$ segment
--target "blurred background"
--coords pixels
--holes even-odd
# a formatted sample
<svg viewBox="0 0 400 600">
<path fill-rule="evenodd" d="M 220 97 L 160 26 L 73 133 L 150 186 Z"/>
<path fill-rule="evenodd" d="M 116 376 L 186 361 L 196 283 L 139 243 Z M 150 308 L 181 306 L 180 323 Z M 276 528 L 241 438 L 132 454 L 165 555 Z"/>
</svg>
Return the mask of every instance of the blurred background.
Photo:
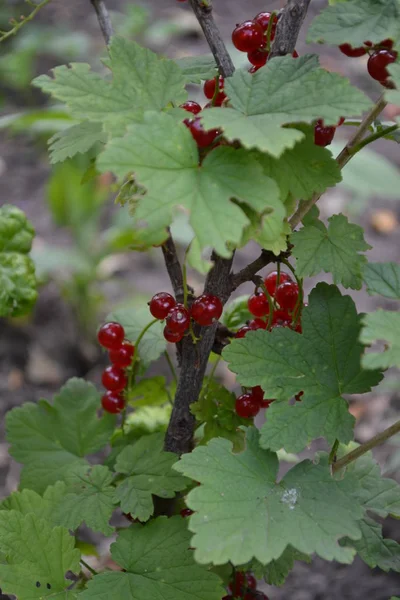
<svg viewBox="0 0 400 600">
<path fill-rule="evenodd" d="M 89 0 L 53 0 L 13 38 L 0 45 L 0 205 L 12 203 L 24 210 L 36 229 L 33 253 L 40 282 L 39 300 L 31 317 L 0 322 L 0 498 L 17 488 L 18 466 L 10 462 L 4 437 L 4 414 L 14 406 L 43 397 L 50 398 L 70 376 L 86 377 L 98 384 L 106 361 L 95 341 L 96 329 L 102 318 L 118 305 L 141 305 L 159 290 L 171 290 L 159 248 L 144 253 L 131 251 L 133 241 L 126 209 L 114 204 L 115 190 L 108 176 L 94 176 L 90 155 L 51 167 L 46 151 L 47 141 L 55 133 L 70 125 L 70 117 L 62 107 L 53 104 L 29 83 L 35 76 L 65 62 L 88 62 L 101 73 L 104 43 Z M 378 140 L 345 167 L 343 184 L 325 194 L 320 204 L 322 218 L 341 211 L 365 228 L 367 242 L 374 248 L 368 254 L 371 261 L 398 262 L 400 258 L 400 152 L 396 142 Z M 202 33 L 188 6 L 175 0 L 150 0 L 134 3 L 123 0 L 107 0 L 115 31 L 172 58 L 208 52 Z M 264 587 L 270 599 L 313 600 L 354 599 L 383 600 L 400 593 L 400 583 L 394 576 L 378 570 L 370 571 L 360 560 L 347 567 L 315 560 L 312 565 L 298 564 L 282 589 Z M 352 398 L 351 410 L 358 420 L 356 435 L 358 441 L 364 441 L 393 422 L 400 408 L 400 380 L 397 372 L 388 372 L 383 383 L 370 394 Z M 306 24 L 328 3 L 323 0 L 313 0 L 297 49 L 299 53 L 318 52 L 325 68 L 345 75 L 375 100 L 380 93 L 380 85 L 367 75 L 366 58 L 348 59 L 337 49 L 305 45 Z M 285 2 L 215 0 L 215 17 L 237 66 L 246 65 L 246 59 L 232 48 L 230 34 L 236 23 L 254 17 L 259 11 L 280 9 Z M 400 474 L 400 438 L 377 450 L 377 457 L 387 474 L 398 478 Z M 359 311 L 371 312 L 378 307 L 396 309 L 394 302 L 361 292 L 351 292 Z M 24 2 L 3 0 L 0 4 L 0 30 L 9 29 L 9 18 L 26 14 L 29 8 Z M 257 249 L 250 243 L 236 258 L 236 269 L 244 266 L 257 255 Z M 340 127 L 331 148 L 336 155 L 352 132 L 350 127 Z M 384 534 L 400 541 L 400 525 L 392 520 L 385 523 Z M 200 86 L 191 86 L 191 98 L 205 104 L 205 100 Z M 197 292 L 202 288 L 202 276 L 191 271 L 190 282 Z M 191 233 L 180 223 L 179 240 L 183 247 Z M 388 105 L 383 119 L 391 120 L 400 110 Z M 232 376 L 221 370 L 221 376 L 229 386 L 234 386 Z M 164 364 L 154 364 L 151 370 L 163 374 Z M 306 293 L 316 284 L 316 278 L 306 283 Z M 251 292 L 251 287 L 243 286 L 238 293 Z"/>
</svg>

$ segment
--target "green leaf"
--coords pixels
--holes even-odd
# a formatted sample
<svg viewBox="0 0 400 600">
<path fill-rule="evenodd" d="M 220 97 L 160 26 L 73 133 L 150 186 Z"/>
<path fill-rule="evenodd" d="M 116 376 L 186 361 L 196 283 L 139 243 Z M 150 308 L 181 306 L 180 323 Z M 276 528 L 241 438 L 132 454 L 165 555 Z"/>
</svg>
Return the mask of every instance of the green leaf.
<svg viewBox="0 0 400 600">
<path fill-rule="evenodd" d="M 393 366 L 400 367 L 400 313 L 390 311 L 378 310 L 374 313 L 367 314 L 363 318 L 363 326 L 360 336 L 360 341 L 367 345 L 383 340 L 386 349 L 382 352 L 369 352 L 365 354 L 362 360 L 362 364 L 365 369 L 386 369 Z"/>
<path fill-rule="evenodd" d="M 208 55 L 191 56 L 175 59 L 175 63 L 179 66 L 187 83 L 193 83 L 200 84 L 202 80 L 210 79 L 216 76 L 217 72 L 217 67 L 213 55 L 207 54 Z"/>
<path fill-rule="evenodd" d="M 239 140 L 245 148 L 256 148 L 277 158 L 288 148 L 292 148 L 296 143 L 304 138 L 304 134 L 297 129 L 284 127 L 289 123 L 306 122 L 310 124 L 321 117 L 328 124 L 335 124 L 343 114 L 357 114 L 371 107 L 371 103 L 361 92 L 350 85 L 349 81 L 339 75 L 320 68 L 317 55 L 305 55 L 296 59 L 290 56 L 278 57 L 254 74 L 237 70 L 233 76 L 225 81 L 225 91 L 233 108 L 210 108 L 201 113 L 206 128 L 222 127 L 226 138 L 230 141 Z"/>
<path fill-rule="evenodd" d="M 383 378 L 379 372 L 362 371 L 360 364 L 363 347 L 359 341 L 360 323 L 353 300 L 348 296 L 342 296 L 336 287 L 321 282 L 310 294 L 308 307 L 304 308 L 302 315 L 303 334 L 299 334 L 290 329 L 280 328 L 271 332 L 261 331 L 249 332 L 245 338 L 233 340 L 223 352 L 223 358 L 230 363 L 229 368 L 238 375 L 239 382 L 246 387 L 261 385 L 268 397 L 278 399 L 268 408 L 268 418 L 262 429 L 261 442 L 263 447 L 278 450 L 283 447 L 289 452 L 299 452 L 312 440 L 324 435 L 331 444 L 337 439 L 348 443 L 353 435 L 354 418 L 349 414 L 347 403 L 343 398 L 343 394 L 366 393 Z M 303 401 L 290 405 L 287 401 L 300 391 L 304 391 Z"/>
<path fill-rule="evenodd" d="M 109 64 L 113 77 L 111 81 L 91 71 L 89 64 L 79 63 L 71 63 L 70 67 L 62 66 L 53 69 L 54 78 L 43 75 L 35 79 L 33 83 L 47 93 L 68 105 L 72 116 L 80 120 L 87 120 L 104 124 L 107 131 L 122 135 L 127 124 L 141 119 L 143 110 L 162 110 L 171 102 L 178 104 L 186 99 L 187 94 L 184 89 L 185 81 L 181 69 L 174 61 L 163 58 L 129 40 L 114 36 L 110 46 L 110 60 Z"/>
<path fill-rule="evenodd" d="M 161 376 L 155 376 L 148 379 L 143 379 L 131 388 L 127 397 L 128 403 L 135 408 L 146 406 L 156 406 L 163 405 L 169 402 L 169 398 L 174 396 L 174 389 L 168 390 L 165 377 Z"/>
<path fill-rule="evenodd" d="M 65 130 L 56 133 L 48 142 L 49 146 L 50 162 L 53 164 L 63 161 L 74 156 L 79 153 L 87 153 L 95 144 L 100 143 L 104 144 L 107 140 L 107 136 L 102 130 L 101 124 L 96 122 L 84 121 Z"/>
<path fill-rule="evenodd" d="M 67 488 L 64 482 L 59 481 L 54 485 L 47 488 L 42 496 L 30 489 L 25 489 L 13 493 L 0 504 L 0 510 L 11 510 L 19 512 L 23 515 L 31 514 L 35 514 L 38 518 L 43 519 L 55 525 L 60 524 L 56 522 L 55 513 L 59 505 L 66 493 Z"/>
<path fill-rule="evenodd" d="M 68 529 L 72 530 L 77 529 L 84 521 L 88 527 L 94 531 L 98 531 L 106 535 L 111 535 L 115 529 L 108 524 L 115 506 L 115 489 L 111 484 L 113 480 L 113 474 L 104 466 L 98 465 L 91 468 L 86 474 L 78 476 L 72 492 L 66 495 L 61 501 L 56 512 L 56 521 Z"/>
<path fill-rule="evenodd" d="M 143 526 L 136 523 L 119 534 L 117 541 L 111 547 L 112 559 L 126 571 L 106 572 L 95 576 L 89 581 L 87 589 L 81 595 L 82 600 L 120 600 L 125 597 L 134 600 L 194 600 L 220 600 L 225 591 L 218 577 L 204 567 L 195 563 L 190 545 L 190 534 L 187 529 L 185 520 L 178 516 L 170 518 L 160 517 Z"/>
<path fill-rule="evenodd" d="M 316 221 L 293 233 L 290 240 L 294 246 L 293 254 L 296 258 L 296 273 L 300 278 L 316 275 L 323 271 L 327 273 L 332 273 L 334 284 L 341 284 L 346 288 L 361 289 L 363 281 L 363 268 L 368 259 L 361 253 L 371 248 L 364 240 L 363 230 L 360 226 L 349 223 L 347 218 L 342 214 L 331 216 L 328 220 L 329 224 L 328 228 L 320 221 Z"/>
<path fill-rule="evenodd" d="M 400 8 L 397 0 L 352 0 L 327 7 L 319 13 L 312 23 L 308 32 L 307 40 L 309 43 L 316 42 L 323 42 L 336 46 L 346 42 L 356 47 L 361 46 L 367 40 L 377 44 L 384 39 L 390 38 L 394 40 L 398 39 L 400 34 Z"/>
<path fill-rule="evenodd" d="M 369 567 L 373 569 L 377 567 L 384 571 L 394 570 L 400 573 L 400 545 L 395 541 L 391 539 L 384 539 L 382 533 L 382 525 L 367 517 L 360 522 L 360 526 L 362 534 L 362 539 L 354 541 L 345 539 L 344 542 L 347 546 L 353 546 L 361 558 Z"/>
<path fill-rule="evenodd" d="M 279 586 L 283 585 L 287 577 L 292 570 L 296 561 L 302 561 L 310 563 L 311 559 L 308 555 L 298 551 L 288 545 L 281 556 L 277 559 L 270 562 L 266 565 L 262 565 L 259 561 L 252 561 L 251 565 L 251 569 L 258 579 L 264 578 L 269 585 Z"/>
<path fill-rule="evenodd" d="M 364 268 L 364 282 L 367 287 L 367 292 L 371 295 L 380 295 L 388 298 L 400 300 L 400 266 L 396 263 L 367 263 Z"/>
<path fill-rule="evenodd" d="M 100 396 L 92 384 L 79 379 L 73 378 L 61 389 L 59 394 L 55 396 L 53 405 L 41 400 L 38 404 L 28 403 L 9 412 L 6 419 L 7 439 L 11 445 L 10 453 L 13 458 L 24 465 L 21 474 L 21 488 L 27 487 L 41 493 L 50 485 L 60 480 L 69 480 L 77 473 L 82 474 L 87 471 L 88 463 L 83 457 L 96 452 L 104 447 L 110 439 L 115 423 L 115 417 L 106 413 L 100 418 L 96 417 L 100 404 Z"/>
<path fill-rule="evenodd" d="M 141 308 L 122 308 L 114 311 L 108 315 L 107 320 L 119 322 L 124 327 L 126 334 L 126 338 L 135 343 L 141 332 L 153 319 L 153 318 L 147 307 Z M 161 322 L 156 322 L 150 327 L 141 340 L 139 346 L 136 350 L 139 354 L 140 358 L 145 366 L 158 359 L 166 348 L 166 342 L 163 334 L 164 324 Z"/>
<path fill-rule="evenodd" d="M 7 556 L 7 564 L 0 563 L 0 583 L 3 593 L 16 595 L 19 600 L 41 600 L 45 598 L 62 598 L 66 600 L 72 600 L 77 597 L 76 593 L 67 591 L 71 584 L 71 580 L 64 578 L 68 570 L 79 574 L 80 551 L 74 548 L 74 538 L 68 534 L 68 530 L 62 527 L 52 528 L 50 524 L 33 514 L 24 515 L 16 511 L 0 511 L 0 550 Z"/>
<path fill-rule="evenodd" d="M 197 146 L 186 126 L 181 123 L 177 124 L 166 114 L 146 113 L 144 123 L 129 128 L 129 133 L 123 138 L 112 140 L 98 159 L 99 170 L 112 171 L 121 179 L 133 171 L 138 181 L 147 191 L 145 196 L 139 196 L 136 217 L 146 222 L 151 231 L 168 226 L 172 220 L 174 207 L 182 205 L 190 210 L 190 221 L 201 248 L 213 247 L 219 255 L 226 257 L 231 256 L 232 244 L 239 244 L 244 227 L 249 223 L 241 207 L 231 201 L 233 197 L 249 205 L 260 214 L 266 214 L 266 228 L 273 228 L 272 242 L 281 235 L 285 210 L 279 199 L 279 191 L 274 181 L 263 175 L 261 166 L 244 151 L 226 147 L 219 147 L 209 153 L 200 166 Z"/>
<path fill-rule="evenodd" d="M 222 323 L 229 329 L 236 330 L 248 320 L 252 319 L 252 316 L 248 309 L 248 301 L 249 295 L 242 295 L 231 300 L 225 305 L 223 314 L 221 318 Z"/>
<path fill-rule="evenodd" d="M 400 64 L 397 62 L 390 65 L 388 70 L 391 76 L 394 85 L 394 89 L 388 89 L 385 94 L 387 101 L 400 106 Z M 396 121 L 400 124 L 400 120 L 397 115 Z"/>
<path fill-rule="evenodd" d="M 163 451 L 164 434 L 160 433 L 151 435 L 142 437 L 133 445 L 124 448 L 117 458 L 115 470 L 128 476 L 117 488 L 115 494 L 116 500 L 120 502 L 123 512 L 128 513 L 142 521 L 148 520 L 153 513 L 154 509 L 152 494 L 164 498 L 173 498 L 176 491 L 181 491 L 187 487 L 188 481 L 171 469 L 178 457 L 173 453 Z"/>
<path fill-rule="evenodd" d="M 264 173 L 276 181 L 280 189 L 282 202 L 286 200 L 290 193 L 294 198 L 310 199 L 315 192 L 321 194 L 329 187 L 335 186 L 342 179 L 340 170 L 330 151 L 314 144 L 314 134 L 313 130 L 291 149 L 286 149 L 279 158 L 264 154 L 259 154 L 258 159 L 264 169 Z"/>
<path fill-rule="evenodd" d="M 243 450 L 244 440 L 244 431 L 238 428 L 242 425 L 248 425 L 249 421 L 238 416 L 235 409 L 236 396 L 216 381 L 205 377 L 203 388 L 199 400 L 191 405 L 191 410 L 199 424 L 205 424 L 203 435 L 201 442 L 203 444 L 215 437 L 222 437 L 232 441 L 235 451 Z"/>
<path fill-rule="evenodd" d="M 170 419 L 172 407 L 169 403 L 162 406 L 145 406 L 136 408 L 134 412 L 128 414 L 125 425 L 125 429 L 128 434 L 132 434 L 140 437 L 143 435 L 160 431 L 165 432 L 167 428 Z"/>
<path fill-rule="evenodd" d="M 201 483 L 186 496 L 186 503 L 195 513 L 190 518 L 189 528 L 195 534 L 190 544 L 195 548 L 195 560 L 201 564 L 207 563 L 222 564 L 230 560 L 234 565 L 244 564 L 254 557 L 264 564 L 279 558 L 288 545 L 307 554 L 315 553 L 325 559 L 347 563 L 352 561 L 354 551 L 338 546 L 338 539 L 345 535 L 353 539 L 361 537 L 357 521 L 362 515 L 362 510 L 349 495 L 354 485 L 346 477 L 341 480 L 332 478 L 326 457 L 316 464 L 308 460 L 301 462 L 290 470 L 281 481 L 277 484 L 278 462 L 275 454 L 259 447 L 259 432 L 254 428 L 248 428 L 246 450 L 239 454 L 233 454 L 231 442 L 223 439 L 212 439 L 206 447 L 198 447 L 191 453 L 183 456 L 173 468 Z M 335 516 L 331 519 L 326 517 L 335 505 Z"/>
</svg>

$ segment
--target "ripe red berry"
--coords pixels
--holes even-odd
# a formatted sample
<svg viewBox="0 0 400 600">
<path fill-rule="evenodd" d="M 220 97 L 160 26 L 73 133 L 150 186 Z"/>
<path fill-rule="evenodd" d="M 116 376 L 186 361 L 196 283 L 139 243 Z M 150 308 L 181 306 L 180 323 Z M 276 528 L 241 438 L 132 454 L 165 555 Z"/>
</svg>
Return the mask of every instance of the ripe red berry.
<svg viewBox="0 0 400 600">
<path fill-rule="evenodd" d="M 278 271 L 273 271 L 265 277 L 264 282 L 266 288 L 269 294 L 274 297 L 277 285 L 284 283 L 288 281 L 292 281 L 292 280 L 289 274 L 284 272 L 280 272 L 279 277 L 279 282 L 278 279 Z"/>
<path fill-rule="evenodd" d="M 191 316 L 200 326 L 207 326 L 211 325 L 220 318 L 223 310 L 223 306 L 221 300 L 216 296 L 208 294 L 203 294 L 194 301 L 191 308 Z"/>
<path fill-rule="evenodd" d="M 180 511 L 180 514 L 183 518 L 191 516 L 193 513 L 194 515 L 194 511 L 189 508 L 185 508 Z"/>
<path fill-rule="evenodd" d="M 248 309 L 250 313 L 257 317 L 261 317 L 267 315 L 269 312 L 269 306 L 268 301 L 266 295 L 262 292 L 257 292 L 249 297 L 248 302 Z"/>
<path fill-rule="evenodd" d="M 358 47 L 352 47 L 349 43 L 345 43 L 340 45 L 339 44 L 339 48 L 342 53 L 349 57 L 360 57 L 366 54 L 366 50 L 364 46 Z"/>
<path fill-rule="evenodd" d="M 161 292 L 154 295 L 150 301 L 149 306 L 150 312 L 154 318 L 162 320 L 166 318 L 170 310 L 176 305 L 176 301 L 171 294 L 165 292 Z"/>
<path fill-rule="evenodd" d="M 234 597 L 238 596 L 242 596 L 244 590 L 245 584 L 245 573 L 241 571 L 236 571 L 234 579 L 234 581 L 230 583 L 228 587 L 231 590 Z"/>
<path fill-rule="evenodd" d="M 254 19 L 254 22 L 258 23 L 260 25 L 264 32 L 266 32 L 267 31 L 271 15 L 271 13 L 267 12 L 259 12 Z M 276 24 L 278 20 L 278 18 L 276 14 L 274 17 L 274 22 L 272 26 L 271 36 L 271 40 L 275 39 L 274 38 L 276 28 Z"/>
<path fill-rule="evenodd" d="M 260 409 L 260 403 L 257 398 L 257 397 L 250 393 L 245 393 L 247 394 L 243 394 L 236 399 L 235 408 L 236 412 L 240 417 L 245 418 L 250 418 L 255 417 L 258 413 Z"/>
<path fill-rule="evenodd" d="M 125 375 L 123 370 L 115 365 L 111 365 L 105 369 L 102 375 L 102 383 L 104 387 L 108 390 L 116 392 L 120 392 L 125 388 L 127 383 L 127 379 Z"/>
<path fill-rule="evenodd" d="M 125 407 L 125 403 L 123 397 L 118 393 L 111 391 L 107 391 L 102 397 L 101 401 L 103 409 L 107 412 L 113 414 L 117 414 L 121 412 Z"/>
<path fill-rule="evenodd" d="M 249 62 L 253 65 L 257 67 L 261 67 L 265 65 L 267 61 L 269 53 L 268 51 L 261 48 L 259 48 L 247 54 L 247 55 Z"/>
<path fill-rule="evenodd" d="M 252 331 L 252 328 L 248 326 L 244 325 L 246 326 L 242 326 L 237 332 L 236 331 L 235 338 L 244 338 L 246 334 L 250 331 Z"/>
<path fill-rule="evenodd" d="M 292 57 L 294 58 L 298 58 L 299 56 L 298 52 L 295 50 L 292 52 Z"/>
<path fill-rule="evenodd" d="M 109 349 L 116 349 L 121 345 L 124 340 L 125 336 L 125 332 L 123 327 L 118 323 L 114 322 L 110 322 L 103 325 L 99 330 L 97 336 L 99 342 L 102 347 Z"/>
<path fill-rule="evenodd" d="M 169 342 L 172 343 L 176 343 L 180 342 L 183 338 L 184 336 L 184 332 L 178 333 L 180 332 L 174 332 L 170 330 L 166 325 L 163 331 L 164 338 Z"/>
<path fill-rule="evenodd" d="M 123 342 L 119 348 L 109 351 L 109 356 L 112 364 L 116 365 L 117 367 L 124 368 L 129 367 L 132 361 L 134 355 L 135 347 L 131 343 L 127 342 Z"/>
<path fill-rule="evenodd" d="M 183 333 L 189 328 L 190 322 L 190 315 L 188 311 L 183 304 L 176 304 L 170 311 L 166 319 L 166 326 L 168 330 L 174 333 Z"/>
<path fill-rule="evenodd" d="M 247 588 L 250 590 L 255 590 L 257 587 L 257 581 L 255 577 L 250 573 L 246 573 L 246 578 Z"/>
<path fill-rule="evenodd" d="M 234 45 L 239 51 L 248 52 L 255 50 L 261 46 L 264 40 L 264 33 L 260 24 L 254 21 L 245 21 L 244 23 L 237 25 L 232 34 L 232 40 Z"/>
<path fill-rule="evenodd" d="M 339 121 L 338 122 L 336 127 L 339 127 L 343 125 L 345 121 L 345 117 L 340 117 Z"/>
<path fill-rule="evenodd" d="M 248 321 L 247 325 L 251 330 L 264 329 L 264 330 L 267 329 L 267 323 L 261 319 L 260 318 L 256 318 L 249 321 Z"/>
<path fill-rule="evenodd" d="M 296 305 L 299 293 L 299 289 L 297 283 L 293 282 L 286 282 L 279 285 L 277 288 L 275 296 L 276 300 L 282 309 L 289 311 L 293 311 Z"/>
<path fill-rule="evenodd" d="M 201 122 L 200 118 L 196 117 L 195 119 L 191 120 L 184 120 L 198 146 L 202 148 L 210 146 L 218 136 L 221 132 L 217 129 L 205 130 Z"/>
<path fill-rule="evenodd" d="M 200 112 L 201 112 L 202 108 L 197 102 L 189 100 L 179 106 L 181 108 L 193 114 L 196 115 Z"/>
<path fill-rule="evenodd" d="M 394 43 L 392 39 L 386 39 L 382 41 L 377 45 L 381 48 L 384 48 L 390 50 L 394 47 L 393 46 Z"/>
<path fill-rule="evenodd" d="M 300 391 L 299 393 L 295 395 L 295 399 L 297 402 L 301 401 L 302 396 L 304 395 L 304 391 Z"/>
<path fill-rule="evenodd" d="M 286 310 L 275 310 L 273 314 L 272 321 L 272 327 L 280 326 L 281 327 L 290 327 L 291 325 L 292 320 L 290 315 L 289 314 Z"/>
<path fill-rule="evenodd" d="M 205 81 L 203 88 L 205 96 L 210 100 L 214 99 L 214 95 L 216 90 L 216 82 L 215 78 Z M 218 83 L 219 91 L 215 101 L 215 105 L 220 105 L 226 99 L 226 95 L 223 90 L 224 88 L 224 78 L 221 76 L 219 76 L 219 81 Z"/>
<path fill-rule="evenodd" d="M 397 56 L 397 52 L 391 50 L 383 49 L 375 52 L 371 55 L 368 61 L 367 65 L 368 71 L 371 77 L 380 82 L 386 84 L 386 81 L 389 76 L 389 74 L 386 68 L 388 65 L 396 61 Z"/>
<path fill-rule="evenodd" d="M 318 120 L 315 126 L 314 131 L 314 142 L 316 145 L 325 147 L 331 143 L 334 137 L 336 130 L 336 126 L 329 126 L 325 127 L 323 121 L 324 120 Z"/>
</svg>

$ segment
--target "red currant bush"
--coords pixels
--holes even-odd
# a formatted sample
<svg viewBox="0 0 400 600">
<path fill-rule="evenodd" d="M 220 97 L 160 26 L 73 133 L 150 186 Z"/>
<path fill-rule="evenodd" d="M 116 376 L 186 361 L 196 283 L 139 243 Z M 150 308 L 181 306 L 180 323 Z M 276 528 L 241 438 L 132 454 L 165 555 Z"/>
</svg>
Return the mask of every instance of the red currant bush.
<svg viewBox="0 0 400 600">
<path fill-rule="evenodd" d="M 154 295 L 151 300 L 149 304 L 149 308 L 151 313 L 153 317 L 157 319 L 162 320 L 166 318 L 170 310 L 176 305 L 176 301 L 171 294 L 165 292 L 161 292 Z"/>
<path fill-rule="evenodd" d="M 194 301 L 191 308 L 191 316 L 199 325 L 206 326 L 211 325 L 220 318 L 223 310 L 223 306 L 221 300 L 217 297 L 213 295 L 204 294 Z"/>
<path fill-rule="evenodd" d="M 127 379 L 123 370 L 115 365 L 113 365 L 106 368 L 103 373 L 102 378 L 102 383 L 105 388 L 110 391 L 119 392 L 125 389 L 127 383 Z"/>
<path fill-rule="evenodd" d="M 118 323 L 114 322 L 110 322 L 105 324 L 99 329 L 97 337 L 100 345 L 107 349 L 112 350 L 117 348 L 121 345 L 124 340 L 125 336 L 125 332 L 123 327 Z"/>
<path fill-rule="evenodd" d="M 232 40 L 235 47 L 240 51 L 248 53 L 259 48 L 263 44 L 264 38 L 264 33 L 262 27 L 256 21 L 245 21 L 245 22 L 237 26 L 232 33 Z"/>
<path fill-rule="evenodd" d="M 124 368 L 129 367 L 132 361 L 135 351 L 135 347 L 131 343 L 127 342 L 123 342 L 119 348 L 109 351 L 109 356 L 112 364 L 120 368 Z"/>
<path fill-rule="evenodd" d="M 257 317 L 263 317 L 269 313 L 269 305 L 268 300 L 266 296 L 263 292 L 257 292 L 249 297 L 248 302 L 248 308 L 250 313 Z"/>
<path fill-rule="evenodd" d="M 125 403 L 122 395 L 113 391 L 107 391 L 102 397 L 101 403 L 104 410 L 109 413 L 113 414 L 117 414 L 121 412 L 125 407 Z"/>
</svg>

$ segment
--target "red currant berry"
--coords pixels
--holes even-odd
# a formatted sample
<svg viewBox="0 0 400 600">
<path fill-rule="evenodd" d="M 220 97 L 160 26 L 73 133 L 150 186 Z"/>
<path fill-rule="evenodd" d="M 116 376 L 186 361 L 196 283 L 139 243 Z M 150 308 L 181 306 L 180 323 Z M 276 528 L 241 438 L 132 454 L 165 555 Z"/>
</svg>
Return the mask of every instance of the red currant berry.
<svg viewBox="0 0 400 600">
<path fill-rule="evenodd" d="M 243 394 L 236 399 L 235 408 L 236 412 L 240 417 L 245 418 L 250 418 L 255 417 L 258 413 L 260 409 L 260 403 L 254 395 L 250 393 L 245 393 L 247 394 Z"/>
<path fill-rule="evenodd" d="M 168 329 L 172 332 L 177 333 L 183 333 L 189 328 L 190 322 L 190 315 L 188 311 L 183 304 L 176 304 L 170 311 L 166 319 L 166 325 Z"/>
<path fill-rule="evenodd" d="M 368 71 L 371 77 L 380 82 L 386 83 L 386 79 L 390 76 L 386 68 L 387 66 L 395 61 L 397 57 L 397 52 L 391 50 L 383 49 L 373 53 L 370 57 L 367 64 Z"/>
<path fill-rule="evenodd" d="M 339 127 L 343 125 L 345 121 L 345 117 L 340 117 L 339 121 L 338 122 L 336 127 Z"/>
<path fill-rule="evenodd" d="M 176 305 L 176 301 L 171 294 L 165 292 L 161 292 L 154 295 L 150 301 L 149 306 L 150 312 L 154 318 L 161 320 L 165 319 L 172 308 Z"/>
<path fill-rule="evenodd" d="M 267 329 L 267 323 L 261 319 L 260 318 L 256 318 L 249 321 L 248 321 L 247 325 L 251 330 L 264 329 L 264 330 Z"/>
<path fill-rule="evenodd" d="M 121 412 L 125 407 L 125 403 L 123 397 L 118 393 L 111 391 L 107 391 L 102 397 L 101 401 L 103 409 L 107 412 L 113 414 L 117 414 Z"/>
<path fill-rule="evenodd" d="M 298 58 L 299 56 L 298 52 L 295 50 L 294 50 L 292 54 L 293 59 L 294 58 Z"/>
<path fill-rule="evenodd" d="M 115 365 L 111 365 L 105 369 L 102 375 L 102 383 L 104 387 L 108 390 L 118 392 L 122 391 L 126 387 L 127 379 L 125 375 L 123 370 Z"/>
<path fill-rule="evenodd" d="M 336 130 L 336 126 L 329 126 L 325 127 L 322 120 L 318 120 L 315 126 L 314 131 L 314 142 L 316 145 L 325 147 L 331 143 L 334 137 Z"/>
<path fill-rule="evenodd" d="M 236 332 L 235 337 L 236 338 L 244 338 L 246 334 L 250 331 L 252 331 L 252 328 L 248 326 L 243 326 Z"/>
<path fill-rule="evenodd" d="M 223 306 L 221 300 L 216 296 L 207 294 L 203 294 L 193 302 L 191 309 L 191 316 L 200 326 L 207 326 L 211 325 L 220 318 L 223 310 Z"/>
<path fill-rule="evenodd" d="M 263 49 L 259 48 L 247 54 L 248 59 L 251 64 L 257 67 L 261 67 L 265 65 L 267 61 L 269 53 L 269 52 Z"/>
<path fill-rule="evenodd" d="M 289 311 L 293 311 L 296 305 L 299 293 L 299 289 L 297 283 L 293 282 L 286 282 L 279 285 L 277 288 L 275 296 L 276 300 L 282 309 Z"/>
<path fill-rule="evenodd" d="M 132 361 L 134 355 L 135 349 L 134 345 L 128 342 L 123 342 L 119 348 L 114 350 L 109 350 L 109 356 L 112 364 L 118 367 L 123 368 L 129 367 Z"/>
<path fill-rule="evenodd" d="M 304 395 L 304 391 L 303 391 L 299 392 L 299 393 L 295 395 L 295 400 L 298 402 L 300 402 L 303 395 Z"/>
<path fill-rule="evenodd" d="M 125 336 L 125 332 L 123 327 L 118 323 L 114 322 L 110 322 L 103 325 L 98 332 L 97 337 L 99 342 L 102 347 L 109 349 L 116 349 L 121 345 L 124 340 Z"/>
<path fill-rule="evenodd" d="M 379 47 L 382 48 L 390 50 L 394 47 L 393 46 L 394 43 L 392 39 L 385 39 L 378 44 Z"/>
<path fill-rule="evenodd" d="M 193 101 L 187 101 L 179 106 L 181 108 L 195 115 L 197 115 L 200 111 L 201 113 L 202 107 L 197 102 Z"/>
<path fill-rule="evenodd" d="M 294 327 L 291 328 L 295 329 L 293 330 L 301 334 L 302 332 L 302 326 L 300 321 L 297 321 L 297 322 Z"/>
<path fill-rule="evenodd" d="M 366 50 L 364 46 L 353 48 L 350 44 L 346 43 L 339 45 L 339 48 L 342 53 L 349 57 L 360 57 L 366 54 Z"/>
<path fill-rule="evenodd" d="M 180 514 L 183 518 L 191 516 L 193 513 L 194 515 L 194 511 L 193 511 L 189 508 L 185 508 L 180 511 Z"/>
<path fill-rule="evenodd" d="M 216 82 L 215 78 L 205 81 L 203 88 L 205 96 L 211 101 L 214 97 L 216 89 Z M 224 87 L 224 78 L 221 76 L 219 76 L 218 87 L 219 87 L 219 91 L 216 99 L 216 103 L 222 103 L 226 96 L 223 91 Z"/>
<path fill-rule="evenodd" d="M 253 74 L 257 72 L 261 67 L 258 67 L 253 65 L 248 71 L 250 74 Z"/>
<path fill-rule="evenodd" d="M 277 285 L 284 283 L 288 281 L 292 281 L 290 275 L 284 272 L 279 272 L 279 281 L 278 278 L 278 271 L 273 271 L 265 277 L 264 282 L 266 288 L 270 296 L 274 297 Z"/>
<path fill-rule="evenodd" d="M 254 22 L 258 23 L 260 25 L 264 32 L 266 32 L 268 28 L 271 15 L 271 13 L 267 12 L 259 12 L 254 19 Z M 274 21 L 272 26 L 271 35 L 271 40 L 273 40 L 275 35 L 276 25 L 278 18 L 276 14 L 274 17 Z"/>
<path fill-rule="evenodd" d="M 202 148 L 210 146 L 218 136 L 221 132 L 217 129 L 205 130 L 201 122 L 200 118 L 196 117 L 195 119 L 191 120 L 187 123 L 185 122 L 198 146 Z"/>
<path fill-rule="evenodd" d="M 167 326 L 164 327 L 163 333 L 164 337 L 168 342 L 172 343 L 176 343 L 180 342 L 183 338 L 184 337 L 184 333 L 172 332 L 174 331 L 169 330 Z"/>
<path fill-rule="evenodd" d="M 237 25 L 232 34 L 232 40 L 234 45 L 239 51 L 248 52 L 255 50 L 262 45 L 264 39 L 263 30 L 259 23 L 252 21 L 245 21 L 244 23 Z"/>
<path fill-rule="evenodd" d="M 245 582 L 245 573 L 240 571 L 236 571 L 234 581 L 230 583 L 228 587 L 231 590 L 234 597 L 238 596 L 242 596 L 244 590 Z"/>
<path fill-rule="evenodd" d="M 267 315 L 269 312 L 269 306 L 268 301 L 266 295 L 262 292 L 257 292 L 249 297 L 248 302 L 248 309 L 250 313 L 257 317 L 261 317 Z"/>
<path fill-rule="evenodd" d="M 250 590 L 256 590 L 257 586 L 257 581 L 255 577 L 250 573 L 246 573 L 246 578 L 247 588 Z"/>
<path fill-rule="evenodd" d="M 290 327 L 292 319 L 288 312 L 285 311 L 287 310 L 277 310 L 273 312 L 272 323 L 272 327 L 277 327 L 275 326 L 284 327 Z"/>
</svg>

